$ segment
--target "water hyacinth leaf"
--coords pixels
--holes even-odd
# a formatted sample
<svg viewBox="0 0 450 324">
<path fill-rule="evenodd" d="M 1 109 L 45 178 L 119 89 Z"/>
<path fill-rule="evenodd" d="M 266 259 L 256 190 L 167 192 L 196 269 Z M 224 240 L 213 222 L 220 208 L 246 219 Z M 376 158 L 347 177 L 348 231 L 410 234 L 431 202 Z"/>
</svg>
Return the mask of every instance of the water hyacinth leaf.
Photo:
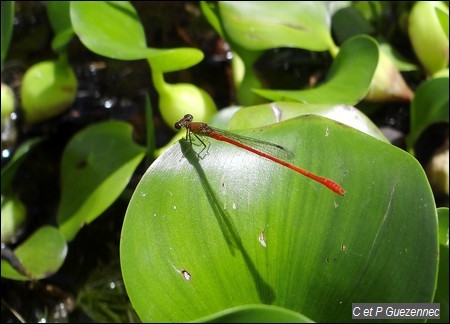
<svg viewBox="0 0 450 324">
<path fill-rule="evenodd" d="M 137 186 L 126 213 L 121 238 L 121 266 L 126 288 L 133 305 L 142 321 L 192 321 L 238 306 L 253 304 L 268 304 L 285 308 L 320 322 L 345 322 L 351 319 L 351 304 L 354 300 L 394 302 L 430 302 L 433 298 L 437 273 L 438 240 L 436 210 L 432 193 L 423 169 L 411 155 L 384 142 L 328 119 L 310 114 L 259 129 L 240 131 L 240 134 L 280 144 L 293 151 L 295 158 L 289 162 L 338 182 L 347 192 L 345 196 L 340 196 L 310 179 L 260 157 L 225 143 L 209 139 L 210 147 L 199 156 L 202 147 L 182 141 L 168 150 L 152 164 Z"/>
<path fill-rule="evenodd" d="M 348 40 L 343 44 L 328 73 L 326 81 L 315 88 L 303 90 L 272 90 L 254 89 L 253 91 L 265 98 L 275 101 L 295 101 L 312 104 L 343 104 L 354 105 L 363 99 L 368 92 L 378 63 L 378 47 L 375 41 L 371 38 L 367 36 L 357 36 Z"/>
<path fill-rule="evenodd" d="M 317 51 L 324 51 L 334 47 L 330 32 L 331 15 L 330 10 L 325 2 L 244 2 L 223 1 L 219 3 L 220 14 L 223 28 L 228 38 L 234 43 L 248 50 L 265 50 L 278 47 L 293 47 Z"/>
<path fill-rule="evenodd" d="M 120 59 L 142 59 L 148 55 L 144 30 L 136 11 L 132 5 L 127 1 L 115 2 L 109 2 L 105 1 L 93 2 L 75 1 L 70 3 L 70 14 L 73 28 L 83 44 L 89 49 L 95 53 L 108 57 Z M 109 19 L 102 19 L 107 16 Z"/>
<path fill-rule="evenodd" d="M 73 28 L 83 44 L 93 52 L 103 56 L 115 59 L 127 60 L 150 59 L 154 60 L 152 67 L 164 72 L 169 72 L 187 68 L 196 64 L 203 59 L 203 53 L 196 49 L 187 48 L 171 49 L 163 49 L 149 48 L 146 43 L 145 32 L 135 9 L 128 1 L 114 2 L 101 1 L 97 2 L 82 2 L 71 2 L 70 12 Z M 108 20 L 103 18 L 108 16 Z"/>
<path fill-rule="evenodd" d="M 147 57 L 150 63 L 152 68 L 160 72 L 164 73 L 176 71 L 188 68 L 198 63 L 203 60 L 204 54 L 200 50 L 192 48 L 173 48 L 175 49 L 153 50 L 151 55 Z"/>
<path fill-rule="evenodd" d="M 389 142 L 376 125 L 364 114 L 356 108 L 351 106 L 345 105 L 315 104 L 304 104 L 296 102 L 275 102 L 266 104 L 248 107 L 240 110 L 234 114 L 228 125 L 228 129 L 244 129 L 261 127 L 293 118 L 299 116 L 312 114 L 325 117 L 339 122 L 352 127 L 381 140 Z"/>
<path fill-rule="evenodd" d="M 449 122 L 449 77 L 444 77 L 442 78 L 430 79 L 421 84 L 417 89 L 411 105 L 411 113 L 410 132 L 407 138 L 407 143 L 410 149 L 411 148 L 426 128 L 434 123 L 445 122 Z"/>
<path fill-rule="evenodd" d="M 67 240 L 71 240 L 85 223 L 90 223 L 115 201 L 128 183 L 135 169 L 144 156 L 146 149 L 132 142 L 132 127 L 129 123 L 114 121 L 107 121 L 90 126 L 76 134 L 66 147 L 62 157 L 61 178 L 62 194 L 57 216 L 58 223 Z"/>
<path fill-rule="evenodd" d="M 2 277 L 10 279 L 19 280 L 41 279 L 46 278 L 57 272 L 63 263 L 67 253 L 67 245 L 63 235 L 57 228 L 50 226 L 44 226 L 40 228 L 14 250 L 16 256 L 29 275 L 28 277 L 17 272 L 9 263 L 2 259 L 1 264 Z"/>
</svg>

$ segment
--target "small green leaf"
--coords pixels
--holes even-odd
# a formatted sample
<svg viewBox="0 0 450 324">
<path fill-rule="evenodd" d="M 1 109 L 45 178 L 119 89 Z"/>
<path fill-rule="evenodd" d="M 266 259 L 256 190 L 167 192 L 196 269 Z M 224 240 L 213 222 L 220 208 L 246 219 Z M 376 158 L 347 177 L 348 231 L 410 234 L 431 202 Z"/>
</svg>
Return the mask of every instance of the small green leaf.
<svg viewBox="0 0 450 324">
<path fill-rule="evenodd" d="M 62 194 L 57 217 L 58 223 L 67 240 L 71 241 L 80 228 L 86 223 L 90 223 L 115 201 L 129 181 L 135 169 L 145 155 L 145 148 L 139 146 L 133 142 L 131 136 L 132 126 L 124 122 L 109 121 L 93 125 L 76 134 L 66 147 L 62 157 L 61 178 Z"/>
<path fill-rule="evenodd" d="M 57 228 L 50 226 L 44 226 L 40 228 L 24 242 L 15 249 L 15 254 L 23 266 L 30 274 L 31 278 L 36 279 L 41 279 L 46 278 L 57 272 L 63 263 L 67 253 L 67 245 L 63 235 Z M 15 271 L 9 263 L 2 259 L 1 266 L 2 277 L 17 280 L 29 280 L 31 279 Z"/>
<path fill-rule="evenodd" d="M 363 99 L 368 92 L 378 61 L 378 48 L 376 42 L 368 36 L 356 36 L 346 41 L 342 46 L 330 69 L 326 82 L 312 89 L 302 90 L 254 90 L 257 94 L 274 101 L 298 101 L 303 103 L 316 104 L 344 104 L 353 105 Z"/>
<path fill-rule="evenodd" d="M 424 82 L 418 87 L 411 105 L 411 113 L 410 132 L 407 138 L 407 143 L 409 148 L 412 148 L 414 144 L 426 128 L 435 123 L 442 122 L 449 122 L 449 81 L 448 77 L 431 79 Z"/>
<path fill-rule="evenodd" d="M 152 50 L 152 54 L 148 56 L 148 60 L 153 70 L 164 73 L 171 72 L 181 70 L 188 68 L 198 63 L 203 60 L 204 56 L 200 50 L 192 48 L 174 48 L 176 49 Z"/>
<path fill-rule="evenodd" d="M 244 131 L 238 133 L 279 144 L 293 151 L 296 157 L 289 162 L 341 184 L 347 192 L 345 196 L 340 196 L 312 180 L 254 154 L 213 139 L 206 139 L 210 145 L 198 156 L 203 147 L 182 141 L 167 151 L 152 164 L 139 183 L 127 209 L 121 237 L 121 265 L 125 284 L 132 303 L 142 321 L 192 321 L 234 307 L 252 304 L 268 304 L 285 308 L 319 322 L 346 322 L 351 320 L 351 305 L 355 300 L 363 302 L 432 302 L 434 293 L 438 266 L 438 241 L 436 209 L 431 189 L 422 167 L 411 155 L 391 145 L 336 122 L 316 116 L 303 116 L 263 128 Z"/>
</svg>

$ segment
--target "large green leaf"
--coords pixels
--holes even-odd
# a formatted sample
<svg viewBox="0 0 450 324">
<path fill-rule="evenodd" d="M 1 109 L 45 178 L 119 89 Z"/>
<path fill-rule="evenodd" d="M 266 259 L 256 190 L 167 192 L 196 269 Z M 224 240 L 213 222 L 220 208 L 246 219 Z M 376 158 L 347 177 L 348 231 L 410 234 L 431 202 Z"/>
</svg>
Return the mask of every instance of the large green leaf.
<svg viewBox="0 0 450 324">
<path fill-rule="evenodd" d="M 203 55 L 201 51 L 191 48 L 167 49 L 162 49 L 148 48 L 146 43 L 145 32 L 134 7 L 128 1 L 100 1 L 94 2 L 78 1 L 72 1 L 70 11 L 73 28 L 83 44 L 93 52 L 103 56 L 115 59 L 129 60 L 148 59 L 152 60 L 152 68 L 156 68 L 163 72 L 170 72 L 186 68 L 196 64 L 203 59 Z"/>
<path fill-rule="evenodd" d="M 274 101 L 285 101 L 287 100 L 313 104 L 346 104 L 353 105 L 363 99 L 368 92 L 375 71 L 378 63 L 378 47 L 374 40 L 367 36 L 357 36 L 348 40 L 343 44 L 328 73 L 326 82 L 312 89 L 300 90 L 254 90 L 257 94 Z"/>
<path fill-rule="evenodd" d="M 132 126 L 124 122 L 108 121 L 91 126 L 76 134 L 66 147 L 62 157 L 61 178 L 62 194 L 57 216 L 58 223 L 67 240 L 71 241 L 80 228 L 86 223 L 90 223 L 115 201 L 129 181 L 135 169 L 144 156 L 146 149 L 132 142 Z"/>
<path fill-rule="evenodd" d="M 294 47 L 317 51 L 324 51 L 335 46 L 330 34 L 331 14 L 326 2 L 287 2 L 229 1 L 219 1 L 220 14 L 224 30 L 229 38 L 236 44 L 250 50 L 265 50 L 278 47 Z"/>
<path fill-rule="evenodd" d="M 407 145 L 411 148 L 426 128 L 435 123 L 444 122 L 449 122 L 449 77 L 444 77 L 442 78 L 431 79 L 426 81 L 418 87 L 411 105 L 411 111 L 410 132 L 407 138 Z"/>
<path fill-rule="evenodd" d="M 12 279 L 19 280 L 42 279 L 50 276 L 58 270 L 64 262 L 67 252 L 67 245 L 63 235 L 57 228 L 50 226 L 44 226 L 40 228 L 14 250 L 15 255 L 28 273 L 30 277 L 25 276 L 16 271 L 6 260 L 1 259 L 1 269 L 2 277 Z"/>
<path fill-rule="evenodd" d="M 296 157 L 291 163 L 338 182 L 347 192 L 345 196 L 340 196 L 308 178 L 248 152 L 211 139 L 209 149 L 198 156 L 201 146 L 190 147 L 186 141 L 181 141 L 157 159 L 148 170 L 137 187 L 127 210 L 121 237 L 121 262 L 125 285 L 133 305 L 142 321 L 190 321 L 238 306 L 252 304 L 268 304 L 282 307 L 302 314 L 315 321 L 350 321 L 352 302 L 432 302 L 437 274 L 438 242 L 436 210 L 430 186 L 420 165 L 411 155 L 384 142 L 328 119 L 310 115 L 292 119 L 263 129 L 246 130 L 242 134 L 278 143 L 292 150 Z"/>
</svg>

